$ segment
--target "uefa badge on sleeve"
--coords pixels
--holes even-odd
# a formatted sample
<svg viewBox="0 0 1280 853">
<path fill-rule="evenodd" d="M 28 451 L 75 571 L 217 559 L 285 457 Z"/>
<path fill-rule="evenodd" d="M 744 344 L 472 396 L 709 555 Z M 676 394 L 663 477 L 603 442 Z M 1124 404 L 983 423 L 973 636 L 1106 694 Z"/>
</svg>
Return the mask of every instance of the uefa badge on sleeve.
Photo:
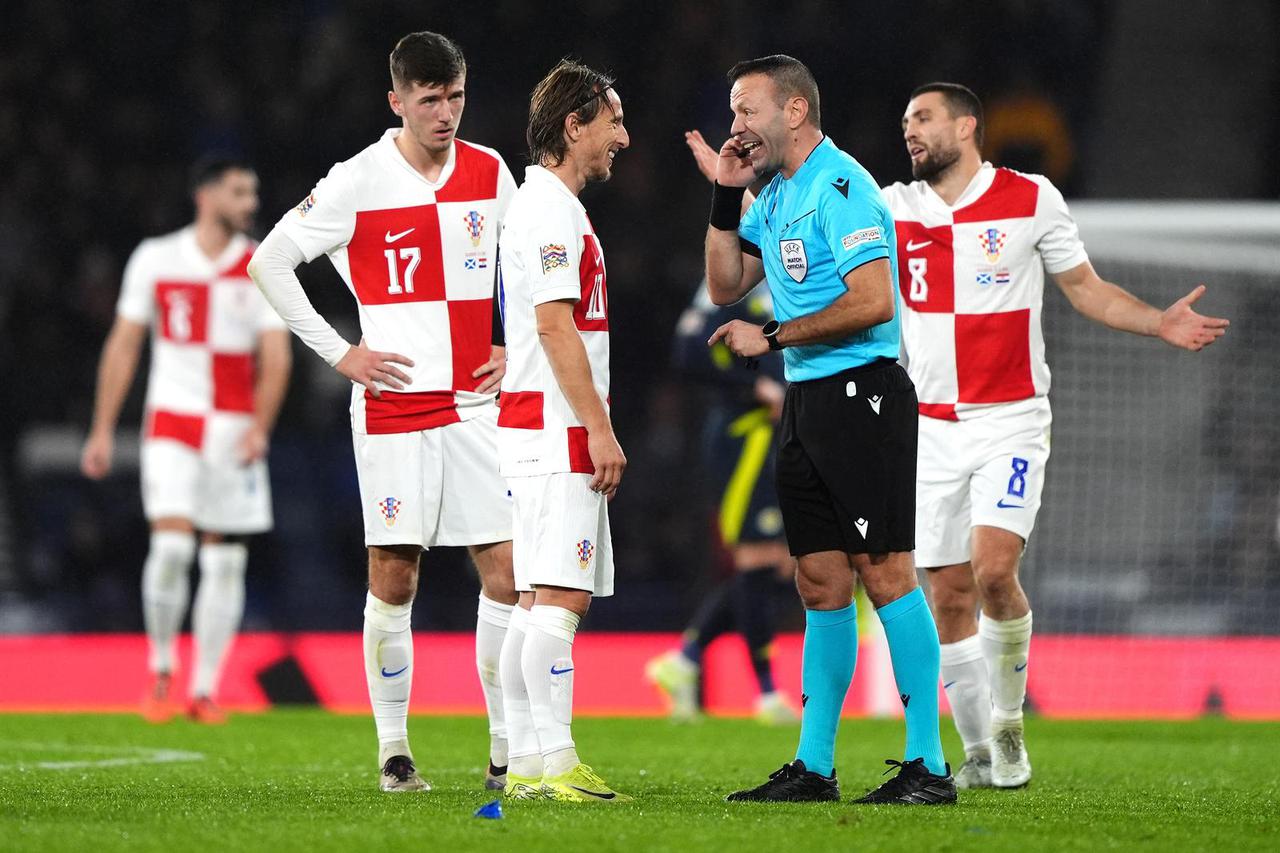
<svg viewBox="0 0 1280 853">
<path fill-rule="evenodd" d="M 382 517 L 383 517 L 385 526 L 389 529 L 393 528 L 396 522 L 402 503 L 401 501 L 393 497 L 387 497 L 380 500 L 376 504 Z"/>
<path fill-rule="evenodd" d="M 576 554 L 578 561 L 579 568 L 584 571 L 587 570 L 594 555 L 595 547 L 590 540 L 585 538 L 576 544 Z"/>
<path fill-rule="evenodd" d="M 803 241 L 799 239 L 788 239 L 780 241 L 780 249 L 782 264 L 787 274 L 797 283 L 803 281 L 807 272 L 807 257 Z"/>
</svg>

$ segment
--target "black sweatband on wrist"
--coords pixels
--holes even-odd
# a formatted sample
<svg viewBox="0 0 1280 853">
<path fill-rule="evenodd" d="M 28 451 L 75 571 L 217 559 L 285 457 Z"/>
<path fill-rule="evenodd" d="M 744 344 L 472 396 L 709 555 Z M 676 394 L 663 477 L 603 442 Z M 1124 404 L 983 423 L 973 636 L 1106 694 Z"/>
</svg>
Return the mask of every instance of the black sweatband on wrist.
<svg viewBox="0 0 1280 853">
<path fill-rule="evenodd" d="M 709 223 L 711 227 L 724 231 L 737 231 L 741 218 L 741 203 L 746 190 L 746 187 L 725 187 L 716 182 L 713 186 L 712 202 Z"/>
</svg>

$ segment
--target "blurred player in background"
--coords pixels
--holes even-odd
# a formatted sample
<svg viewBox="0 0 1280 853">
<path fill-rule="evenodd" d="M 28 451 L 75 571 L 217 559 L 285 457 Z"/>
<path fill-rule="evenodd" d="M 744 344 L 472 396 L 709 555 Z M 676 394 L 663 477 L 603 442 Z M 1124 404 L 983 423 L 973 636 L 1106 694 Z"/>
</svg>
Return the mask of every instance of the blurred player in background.
<svg viewBox="0 0 1280 853">
<path fill-rule="evenodd" d="M 1040 318 L 1046 269 L 1079 313 L 1110 328 L 1159 338 L 1176 347 L 1198 351 L 1224 334 L 1228 321 L 1200 316 L 1190 307 L 1205 292 L 1202 285 L 1162 312 L 1098 276 L 1092 267 L 1061 194 L 1046 178 L 994 167 L 982 161 L 982 104 L 969 88 L 953 83 L 934 83 L 914 91 L 901 123 L 915 181 L 884 189 L 896 223 L 904 357 L 920 399 L 916 563 L 927 571 L 941 643 L 942 679 L 967 756 L 955 779 L 959 787 L 1020 787 L 1032 776 L 1022 733 L 1032 615 L 1017 570 L 1040 505 L 1049 450 L 1049 382 Z"/>
<path fill-rule="evenodd" d="M 574 672 L 572 649 L 575 633 L 594 596 L 613 595 L 614 567 L 607 505 L 619 485 L 627 461 L 613 431 L 609 410 L 609 317 L 606 273 L 602 246 L 578 197 L 587 184 L 609 180 L 615 154 L 629 145 L 621 103 L 608 76 L 566 59 L 553 68 L 532 93 L 527 135 L 531 165 L 512 205 L 502 240 L 502 282 L 510 357 L 502 388 L 499 436 L 501 467 L 512 492 L 516 586 L 521 595 L 502 651 L 501 672 L 510 741 L 510 766 L 506 794 L 510 798 L 615 803 L 632 799 L 611 789 L 599 775 L 579 760 L 571 730 Z"/>
<path fill-rule="evenodd" d="M 486 787 L 504 786 L 507 744 L 497 663 L 515 598 L 511 565 L 511 501 L 498 470 L 495 399 L 505 362 L 494 298 L 497 236 L 516 185 L 499 153 L 455 138 L 465 104 L 466 63 L 459 48 L 445 36 L 421 31 L 402 37 L 391 54 L 390 107 L 402 122 L 356 156 L 337 165 L 296 208 L 286 213 L 256 253 L 249 270 L 271 303 L 302 340 L 352 383 L 352 428 L 369 560 L 369 589 L 364 614 L 364 661 L 379 743 L 380 788 L 385 791 L 425 791 L 431 788 L 418 774 L 408 742 L 407 717 L 413 674 L 411 615 L 421 550 L 437 546 L 466 546 L 481 579 L 476 642 L 477 666 L 489 714 L 490 748 Z M 313 309 L 293 270 L 325 253 L 357 299 L 363 340 L 352 347 Z"/>
<path fill-rule="evenodd" d="M 286 392 L 290 367 L 289 339 L 283 324 L 259 294 L 245 271 L 254 245 L 246 235 L 258 206 L 258 180 L 251 167 L 235 159 L 206 159 L 193 168 L 194 223 L 171 234 L 142 241 L 127 263 L 116 318 L 100 357 L 92 427 L 82 454 L 81 472 L 96 481 L 110 472 L 117 419 L 134 377 L 143 340 L 151 329 L 152 342 L 141 455 L 142 498 L 152 537 L 142 576 L 143 613 L 150 647 L 149 666 L 153 680 L 142 712 L 150 722 L 163 722 L 176 714 L 174 642 L 188 609 L 190 564 L 196 559 L 201 575 L 191 615 L 195 649 L 188 713 L 200 723 L 221 723 L 226 717 L 214 702 L 221 668 L 243 616 L 248 536 L 272 528 L 272 511 L 265 458 L 270 434 Z"/>
<path fill-rule="evenodd" d="M 730 552 L 735 571 L 733 577 L 718 584 L 701 603 L 685 633 L 683 645 L 648 662 L 645 675 L 669 697 L 673 720 L 690 720 L 698 715 L 703 652 L 717 637 L 736 628 L 745 639 L 759 693 L 756 705 L 757 720 L 769 724 L 798 722 L 799 716 L 775 683 L 772 662 L 774 633 L 774 593 L 781 579 L 794 576 L 794 562 L 787 550 L 774 482 L 776 450 L 774 436 L 785 393 L 782 359 L 772 352 L 753 362 L 736 358 L 722 342 L 709 349 L 705 343 L 715 330 L 733 319 L 762 324 L 772 319 L 772 303 L 767 287 L 759 286 L 733 306 L 717 307 L 710 301 L 703 283 L 676 326 L 675 365 L 687 379 L 707 392 L 702 454 L 712 481 L 721 489 L 717 521 L 717 545 Z"/>
</svg>

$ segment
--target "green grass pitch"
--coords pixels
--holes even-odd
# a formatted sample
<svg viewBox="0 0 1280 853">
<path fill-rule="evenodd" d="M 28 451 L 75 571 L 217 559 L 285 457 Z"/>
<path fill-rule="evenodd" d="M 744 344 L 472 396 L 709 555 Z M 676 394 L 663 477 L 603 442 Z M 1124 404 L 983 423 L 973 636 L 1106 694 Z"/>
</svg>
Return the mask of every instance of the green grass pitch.
<svg viewBox="0 0 1280 853">
<path fill-rule="evenodd" d="M 311 710 L 280 710 L 268 714 L 235 716 L 227 727 L 205 728 L 183 721 L 155 728 L 127 715 L 0 716 L 0 849 L 9 850 L 418 850 L 560 851 L 845 850 L 1280 850 L 1280 724 L 1207 720 L 1184 723 L 1030 721 L 1028 738 L 1036 776 L 1027 790 L 963 792 L 957 807 L 857 807 L 847 801 L 877 782 L 883 758 L 898 757 L 902 728 L 895 721 L 845 721 L 837 757 L 845 803 L 813 805 L 726 804 L 721 797 L 735 787 L 757 783 L 794 753 L 796 728 L 769 729 L 745 720 L 711 720 L 681 727 L 655 719 L 580 719 L 574 726 L 581 754 L 617 788 L 637 796 L 633 806 L 508 803 L 501 821 L 472 818 L 473 811 L 493 798 L 479 788 L 487 739 L 481 719 L 413 717 L 409 728 L 421 768 L 436 790 L 424 795 L 383 795 L 376 790 L 372 720 Z M 943 721 L 949 758 L 961 754 L 948 721 Z"/>
</svg>

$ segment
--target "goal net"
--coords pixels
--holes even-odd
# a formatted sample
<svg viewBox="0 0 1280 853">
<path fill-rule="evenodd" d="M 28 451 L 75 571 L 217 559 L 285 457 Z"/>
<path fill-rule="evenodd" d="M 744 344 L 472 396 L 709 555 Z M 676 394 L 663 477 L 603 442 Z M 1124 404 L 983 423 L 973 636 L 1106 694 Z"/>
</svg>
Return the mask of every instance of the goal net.
<svg viewBox="0 0 1280 853">
<path fill-rule="evenodd" d="M 1237 709 L 1264 699 L 1222 695 L 1233 677 L 1221 667 L 1266 662 L 1265 647 L 1253 644 L 1260 656 L 1214 653 L 1228 643 L 1280 634 L 1280 311 L 1280 204 L 1092 202 L 1072 205 L 1086 246 L 1098 274 L 1162 308 L 1203 283 L 1209 288 L 1195 310 L 1232 321 L 1226 336 L 1200 354 L 1176 350 L 1157 340 L 1116 332 L 1082 318 L 1052 284 L 1045 285 L 1044 322 L 1054 417 L 1044 504 L 1024 562 L 1023 581 L 1034 607 L 1037 634 L 1092 636 L 1069 638 L 1051 682 L 1073 679 L 1102 662 L 1116 672 L 1113 688 L 1124 692 L 1180 689 L 1186 712 L 1234 703 Z M 1263 672 L 1236 674 L 1256 683 Z"/>
</svg>

